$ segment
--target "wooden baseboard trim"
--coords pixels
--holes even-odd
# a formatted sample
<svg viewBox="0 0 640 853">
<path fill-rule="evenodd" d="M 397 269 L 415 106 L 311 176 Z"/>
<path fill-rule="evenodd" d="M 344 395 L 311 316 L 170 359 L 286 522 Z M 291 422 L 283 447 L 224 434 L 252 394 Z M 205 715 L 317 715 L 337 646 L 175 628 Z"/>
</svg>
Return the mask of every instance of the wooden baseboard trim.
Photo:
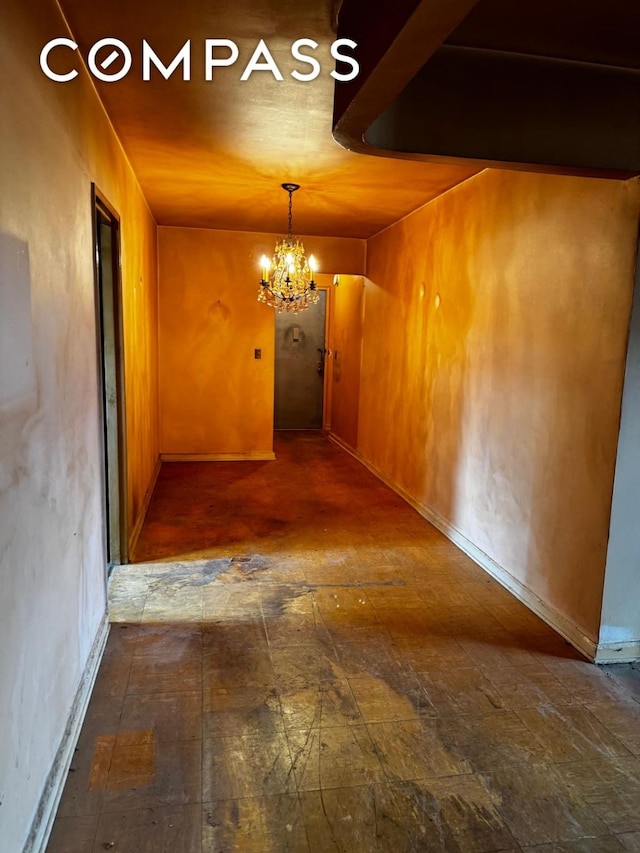
<svg viewBox="0 0 640 853">
<path fill-rule="evenodd" d="M 271 461 L 276 459 L 274 451 L 251 451 L 249 452 L 234 452 L 203 454 L 177 454 L 165 453 L 161 454 L 161 461 L 180 462 L 221 461 Z"/>
<path fill-rule="evenodd" d="M 328 439 L 340 447 L 354 457 L 366 467 L 380 479 L 382 479 L 364 459 L 359 452 L 344 441 L 341 437 L 330 431 L 327 431 L 326 435 Z"/>
<path fill-rule="evenodd" d="M 543 600 L 539 596 L 471 542 L 458 529 L 435 513 L 428 507 L 415 499 L 404 489 L 394 482 L 367 460 L 357 451 L 333 434 L 329 434 L 329 439 L 356 458 L 360 462 L 372 473 L 413 507 L 417 512 L 434 526 L 490 575 L 591 661 L 606 662 L 598 658 L 596 642 L 583 633 L 581 629 Z M 622 644 L 608 644 L 616 647 Z"/>
<path fill-rule="evenodd" d="M 100 623 L 70 712 L 62 739 L 45 785 L 30 833 L 23 849 L 23 853 L 44 853 L 47 845 L 74 754 L 75 747 L 78 740 L 107 640 L 110 626 L 106 612 Z"/>
</svg>

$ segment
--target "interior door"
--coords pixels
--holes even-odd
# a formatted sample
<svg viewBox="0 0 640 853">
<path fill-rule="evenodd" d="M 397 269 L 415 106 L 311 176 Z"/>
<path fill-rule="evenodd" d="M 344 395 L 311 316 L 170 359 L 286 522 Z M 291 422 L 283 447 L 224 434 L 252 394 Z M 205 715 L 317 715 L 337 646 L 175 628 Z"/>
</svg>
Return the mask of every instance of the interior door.
<svg viewBox="0 0 640 853">
<path fill-rule="evenodd" d="M 325 348 L 326 290 L 319 290 L 319 301 L 297 315 L 276 311 L 275 388 L 274 429 L 321 429 L 323 425 L 323 411 Z"/>
</svg>

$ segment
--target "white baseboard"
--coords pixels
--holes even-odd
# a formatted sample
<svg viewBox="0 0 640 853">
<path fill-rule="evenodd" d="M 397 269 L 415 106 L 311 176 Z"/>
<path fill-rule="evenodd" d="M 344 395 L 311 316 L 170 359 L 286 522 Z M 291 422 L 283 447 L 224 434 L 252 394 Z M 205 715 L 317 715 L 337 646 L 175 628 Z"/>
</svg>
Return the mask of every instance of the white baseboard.
<svg viewBox="0 0 640 853">
<path fill-rule="evenodd" d="M 165 453 L 161 454 L 161 461 L 182 462 L 215 461 L 271 461 L 276 459 L 274 451 L 250 451 L 248 452 L 237 452 L 202 454 L 177 454 Z"/>
<path fill-rule="evenodd" d="M 592 662 L 606 662 L 597 658 L 597 643 L 587 636 L 574 624 L 501 566 L 464 536 L 457 528 L 410 495 L 406 490 L 392 481 L 359 453 L 334 434 L 329 434 L 328 438 L 352 455 L 379 479 L 406 501 L 422 516 L 441 532 L 483 569 L 579 651 Z M 622 644 L 607 644 L 617 648 Z"/>
<path fill-rule="evenodd" d="M 152 496 L 158 479 L 162 464 L 162 458 L 158 456 L 149 484 L 145 493 L 138 517 L 132 530 L 129 538 L 128 549 L 129 559 L 132 559 L 147 513 Z"/>
<path fill-rule="evenodd" d="M 640 640 L 616 643 L 615 642 L 599 643 L 596 648 L 595 657 L 595 662 L 599 664 L 614 663 L 625 663 L 634 662 L 640 660 Z"/>
<path fill-rule="evenodd" d="M 105 613 L 96 634 L 67 722 L 63 736 L 50 772 L 47 778 L 37 811 L 27 840 L 22 853 L 45 853 L 46 848 L 74 754 L 75 747 L 78 740 L 108 636 L 110 627 L 107 614 Z"/>
</svg>

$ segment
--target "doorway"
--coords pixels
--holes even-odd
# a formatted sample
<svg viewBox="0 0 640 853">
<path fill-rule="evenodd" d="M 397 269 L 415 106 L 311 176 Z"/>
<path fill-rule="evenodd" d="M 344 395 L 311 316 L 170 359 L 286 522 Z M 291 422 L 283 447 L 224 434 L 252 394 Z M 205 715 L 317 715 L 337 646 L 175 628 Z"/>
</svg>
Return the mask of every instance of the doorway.
<svg viewBox="0 0 640 853">
<path fill-rule="evenodd" d="M 120 271 L 120 225 L 118 215 L 93 186 L 92 195 L 94 223 L 96 324 L 97 328 L 99 402 L 101 415 L 101 433 L 103 453 L 103 523 L 107 570 L 109 574 L 115 565 L 128 562 L 126 511 L 126 495 L 125 414 L 124 407 L 121 280 Z"/>
<path fill-rule="evenodd" d="M 318 289 L 319 300 L 300 313 L 276 312 L 275 325 L 275 384 L 274 429 L 281 430 L 322 429 L 324 392 L 326 305 L 327 294 L 325 289 Z"/>
</svg>

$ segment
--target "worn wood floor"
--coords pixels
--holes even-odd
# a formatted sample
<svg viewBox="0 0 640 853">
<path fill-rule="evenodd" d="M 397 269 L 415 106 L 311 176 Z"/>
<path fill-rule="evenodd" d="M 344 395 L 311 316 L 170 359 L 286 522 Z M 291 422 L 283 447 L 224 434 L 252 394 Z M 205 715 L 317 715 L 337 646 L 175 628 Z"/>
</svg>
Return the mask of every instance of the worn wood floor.
<svg viewBox="0 0 640 853">
<path fill-rule="evenodd" d="M 557 853 L 640 851 L 640 669 L 629 665 L 601 668 L 591 665 L 357 463 L 318 434 L 279 435 L 276 462 L 165 464 L 139 545 L 138 563 L 118 569 L 110 585 L 111 634 L 49 845 L 49 853 L 213 853 L 287 851 L 366 853 L 373 851 L 535 851 Z"/>
</svg>

